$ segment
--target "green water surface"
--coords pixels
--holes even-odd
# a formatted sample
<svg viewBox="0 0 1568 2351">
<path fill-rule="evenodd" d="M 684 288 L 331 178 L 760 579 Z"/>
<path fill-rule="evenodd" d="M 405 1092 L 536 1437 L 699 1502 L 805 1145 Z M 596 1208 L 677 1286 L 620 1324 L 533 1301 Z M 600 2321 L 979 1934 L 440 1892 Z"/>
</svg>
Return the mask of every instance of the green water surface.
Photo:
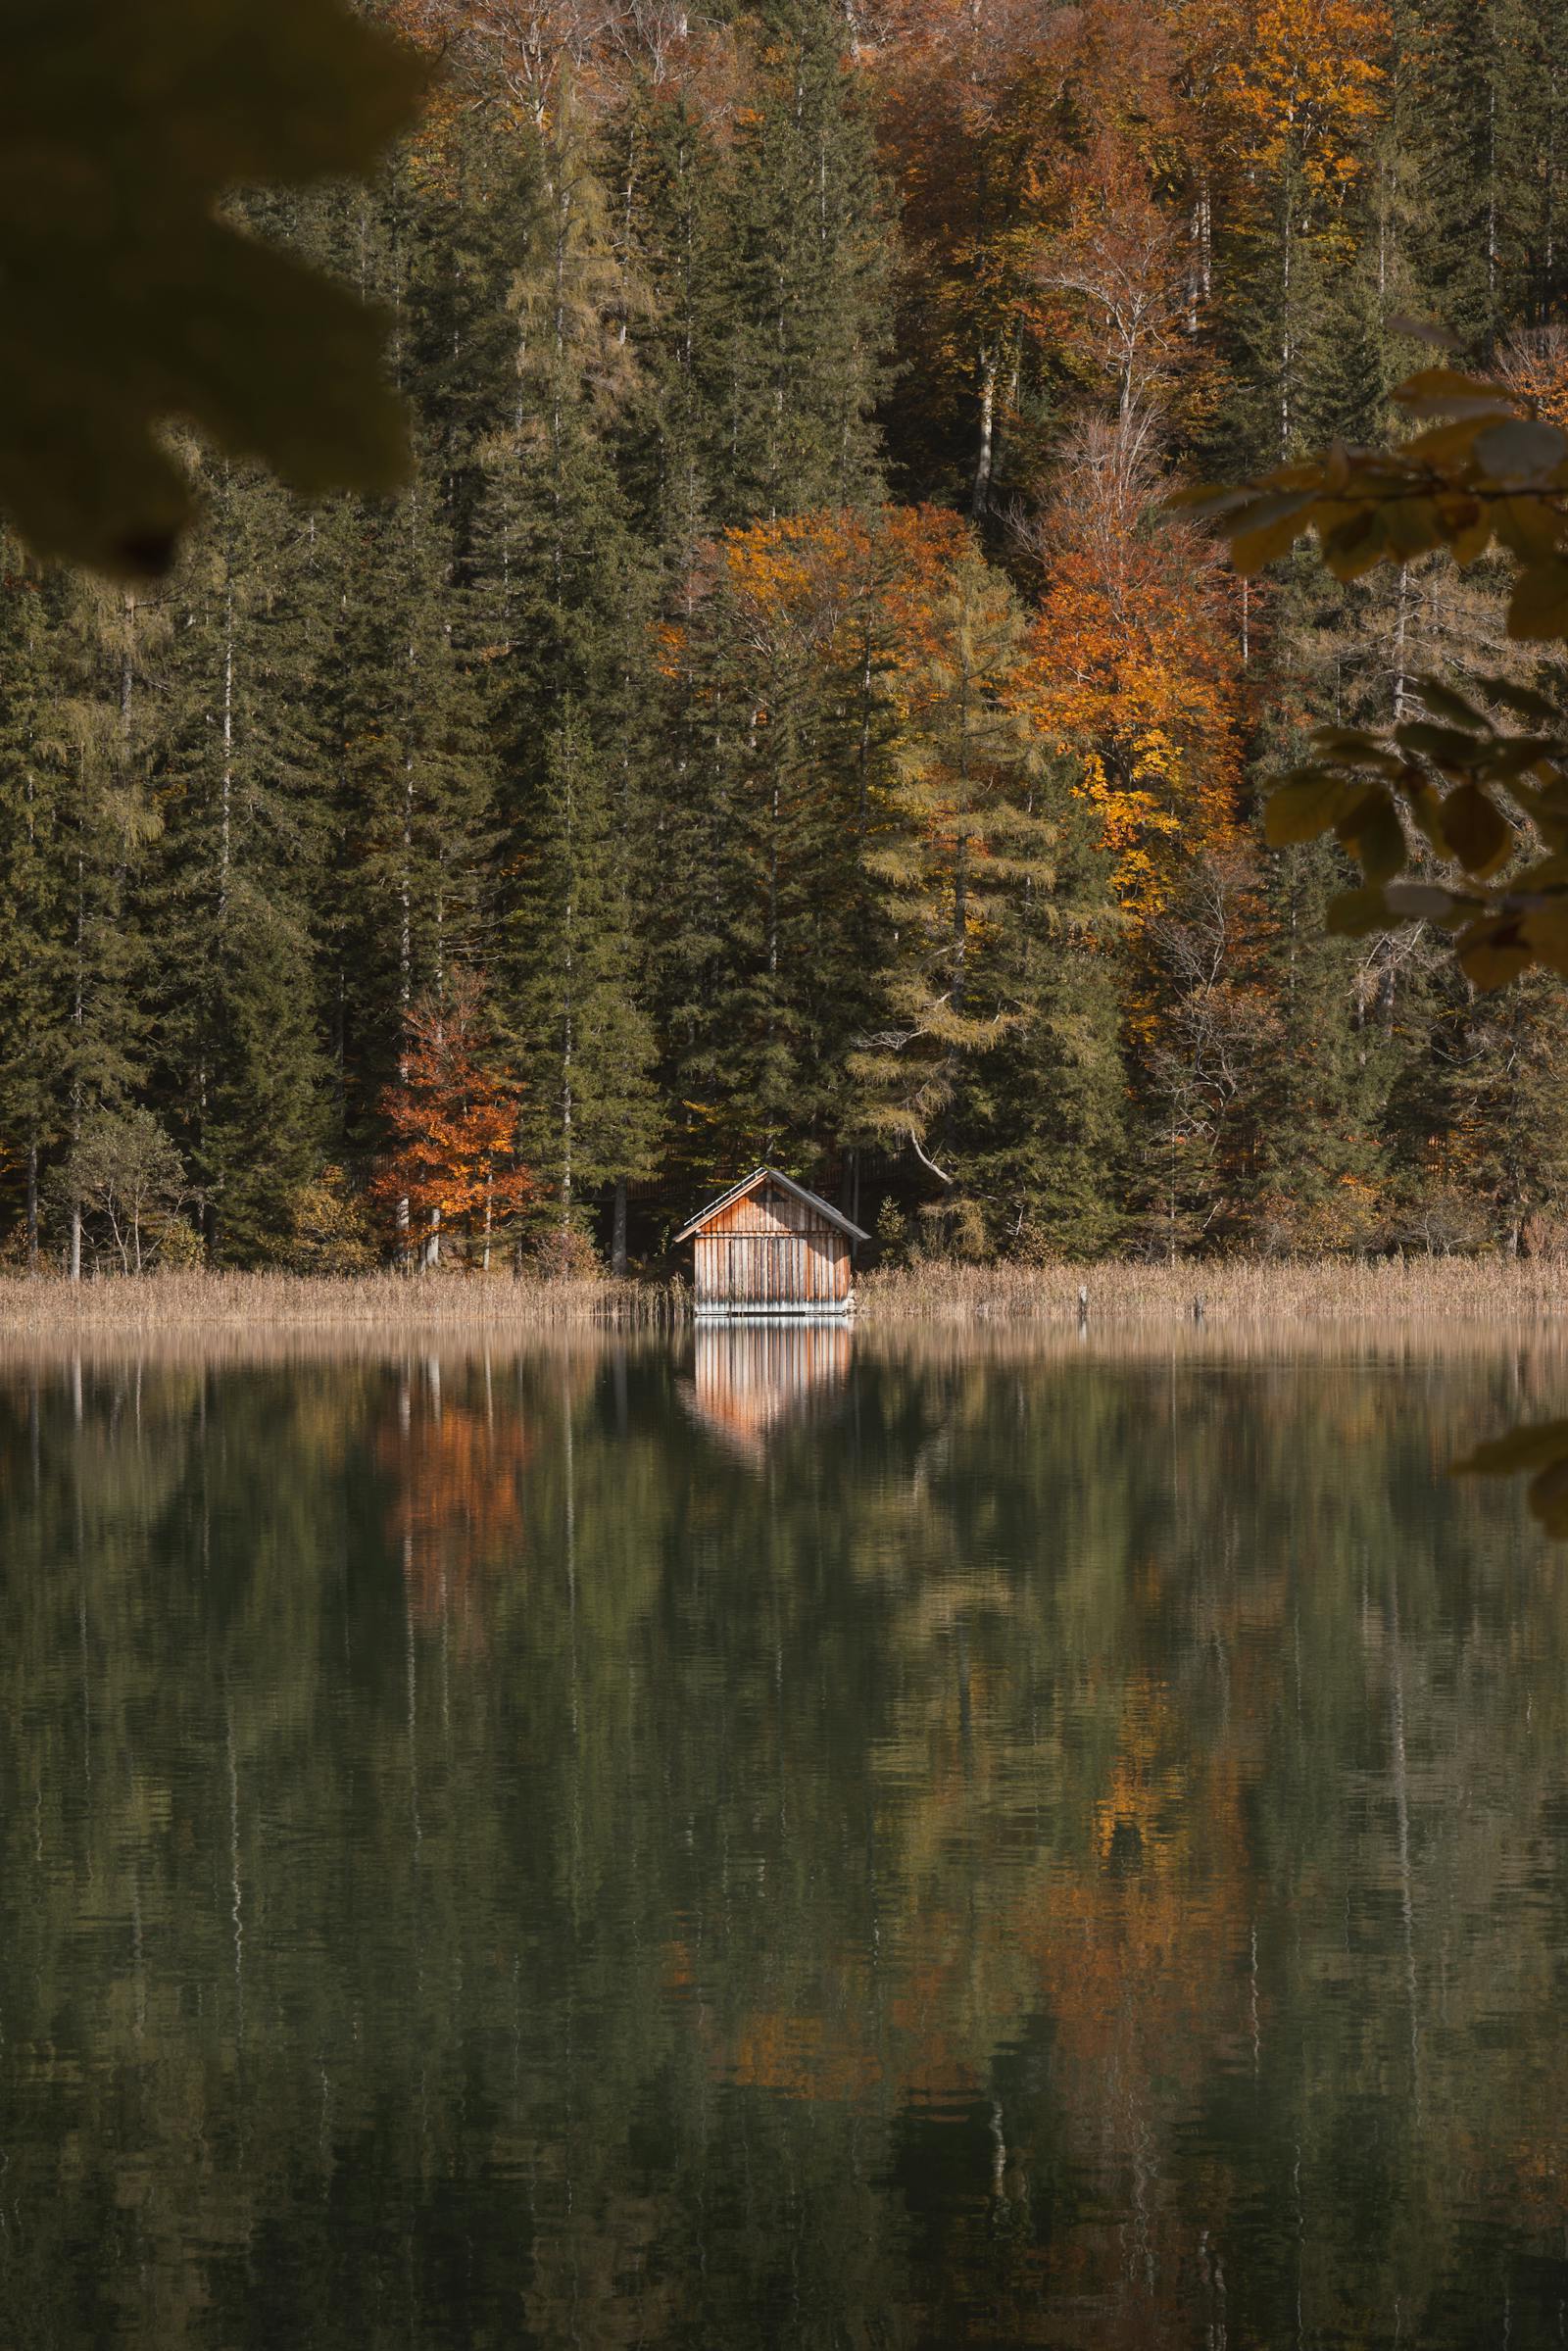
<svg viewBox="0 0 1568 2351">
<path fill-rule="evenodd" d="M 738 1340 L 710 1331 L 666 1345 L 370 1346 L 228 1363 L 151 1350 L 0 1360 L 0 2343 L 9 2346 L 943 2346 L 1561 2345 L 1568 2333 L 1568 1563 L 1531 1531 L 1518 1494 L 1444 1475 L 1463 1444 L 1568 1393 L 1527 1345 L 1086 1348 L 1029 1338 Z"/>
</svg>

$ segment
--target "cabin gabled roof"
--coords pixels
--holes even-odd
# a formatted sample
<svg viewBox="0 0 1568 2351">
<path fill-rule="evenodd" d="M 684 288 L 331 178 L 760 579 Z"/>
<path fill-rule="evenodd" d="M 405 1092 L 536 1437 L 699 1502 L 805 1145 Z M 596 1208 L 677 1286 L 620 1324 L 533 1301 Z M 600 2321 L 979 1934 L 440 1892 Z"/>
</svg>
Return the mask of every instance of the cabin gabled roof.
<svg viewBox="0 0 1568 2351">
<path fill-rule="evenodd" d="M 676 1246 L 690 1238 L 718 1214 L 767 1182 L 775 1184 L 855 1241 L 866 1241 L 871 1237 L 835 1207 L 780 1171 L 764 1164 L 731 1187 L 711 1201 L 690 1220 L 675 1237 L 671 1246 Z"/>
</svg>

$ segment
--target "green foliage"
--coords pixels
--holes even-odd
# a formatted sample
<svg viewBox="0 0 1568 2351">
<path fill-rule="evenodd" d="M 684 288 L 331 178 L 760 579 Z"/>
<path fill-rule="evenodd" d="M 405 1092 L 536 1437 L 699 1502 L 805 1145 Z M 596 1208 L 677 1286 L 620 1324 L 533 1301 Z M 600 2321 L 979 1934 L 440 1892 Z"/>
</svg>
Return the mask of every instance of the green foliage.
<svg viewBox="0 0 1568 2351">
<path fill-rule="evenodd" d="M 1474 989 L 1490 993 L 1543 969 L 1568 976 L 1568 742 L 1554 699 L 1507 675 L 1482 676 L 1464 693 L 1436 675 L 1417 675 L 1408 682 L 1425 714 L 1377 729 L 1323 724 L 1311 732 L 1312 757 L 1278 783 L 1265 808 L 1265 836 L 1279 849 L 1332 834 L 1359 864 L 1365 880 L 1329 906 L 1328 927 L 1357 940 L 1420 921 L 1452 933 L 1459 970 Z M 1433 366 L 1410 378 L 1395 395 L 1419 430 L 1388 451 L 1333 447 L 1325 457 L 1286 466 L 1242 489 L 1195 497 L 1230 539 L 1239 569 L 1255 572 L 1311 529 L 1335 576 L 1349 581 L 1385 563 L 1406 566 L 1441 548 L 1462 567 L 1477 563 L 1495 543 L 1516 565 L 1506 630 L 1515 641 L 1568 642 L 1568 435 L 1507 386 Z M 1565 1168 L 1560 1074 L 1541 1084 L 1539 1044 L 1547 1021 L 1513 1023 L 1501 1101 L 1494 1076 L 1481 1122 L 1494 1189 L 1507 1200 L 1515 1240 L 1529 1195 L 1557 1193 Z M 1464 1467 L 1495 1473 L 1535 1465 L 1530 1503 L 1551 1534 L 1568 1536 L 1568 1428 L 1558 1424 L 1484 1445 Z M 1473 1102 L 1490 1088 L 1472 1069 L 1458 1083 Z M 1458 1240 L 1477 1237 L 1461 1192 Z"/>
<path fill-rule="evenodd" d="M 123 1111 L 98 1111 L 85 1121 L 56 1178 L 55 1189 L 62 1205 L 87 1218 L 107 1248 L 113 1248 L 123 1273 L 141 1273 L 157 1254 L 160 1213 L 167 1220 L 186 1196 L 185 1172 L 173 1144 L 150 1112 L 137 1105 Z"/>
<path fill-rule="evenodd" d="M 978 1066 L 1024 1015 L 1018 999 L 1028 957 L 1017 932 L 1049 925 L 1058 823 L 1045 808 L 1045 760 L 1018 694 L 1024 621 L 1011 592 L 975 552 L 966 555 L 933 617 L 931 649 L 910 682 L 911 721 L 900 745 L 884 828 L 867 860 L 883 886 L 896 943 L 883 977 L 880 1018 L 851 1058 L 863 1126 L 875 1136 L 905 1142 L 946 1187 L 958 1182 L 945 1140 Z"/>
<path fill-rule="evenodd" d="M 368 170 L 386 141 L 409 122 L 424 74 L 413 55 L 335 0 L 87 0 L 64 12 L 50 0 L 18 0 L 8 15 L 7 70 L 0 105 L 0 271 L 6 288 L 8 363 L 0 388 L 0 498 L 32 547 L 132 578 L 162 570 L 192 510 L 185 479 L 160 435 L 178 416 L 235 455 L 261 458 L 301 490 L 391 486 L 407 464 L 402 419 L 379 372 L 383 321 L 345 291 L 218 215 L 226 192 L 247 181 L 294 182 Z"/>
<path fill-rule="evenodd" d="M 286 1261 L 293 1271 L 325 1276 L 351 1275 L 370 1270 L 378 1260 L 373 1232 L 364 1201 L 355 1197 L 341 1166 L 327 1165 L 299 1191 L 291 1204 L 289 1245 Z"/>
<path fill-rule="evenodd" d="M 653 1172 L 661 1117 L 651 1073 L 656 1041 L 640 1001 L 641 972 L 603 768 L 572 705 L 566 704 L 548 747 L 545 768 L 515 841 L 520 882 L 508 925 L 509 1020 L 525 1088 L 519 1121 L 521 1153 L 539 1174 L 539 1217 L 566 1225 L 581 1215 L 584 1201 L 618 1181 Z"/>
</svg>

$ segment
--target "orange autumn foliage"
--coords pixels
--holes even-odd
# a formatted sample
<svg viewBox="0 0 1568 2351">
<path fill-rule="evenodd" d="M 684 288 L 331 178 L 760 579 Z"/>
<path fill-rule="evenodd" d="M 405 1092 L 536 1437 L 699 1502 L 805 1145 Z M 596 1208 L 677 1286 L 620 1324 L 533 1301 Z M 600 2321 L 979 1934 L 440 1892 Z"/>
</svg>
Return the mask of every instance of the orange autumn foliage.
<svg viewBox="0 0 1568 2351">
<path fill-rule="evenodd" d="M 373 1186 L 373 1195 L 385 1208 L 407 1206 L 411 1220 L 439 1227 L 469 1221 L 489 1232 L 497 1220 L 518 1209 L 530 1195 L 533 1181 L 515 1154 L 516 1088 L 488 1052 L 483 1020 L 483 986 L 475 975 L 460 970 L 451 977 L 444 995 L 429 994 L 409 1008 L 402 1074 L 383 1098 L 381 1108 L 393 1140 L 388 1158 Z"/>
<path fill-rule="evenodd" d="M 1386 102 L 1393 19 L 1381 0 L 1232 0 L 1230 5 L 1206 13 L 1206 34 L 1222 58 L 1215 88 L 1238 155 L 1247 165 L 1276 171 L 1290 159 L 1310 190 L 1338 194 L 1360 174 L 1365 135 L 1381 118 Z"/>
<path fill-rule="evenodd" d="M 1534 414 L 1559 428 L 1568 428 L 1568 329 L 1558 324 L 1518 331 L 1503 349 L 1495 371 L 1500 379 L 1531 402 Z"/>
<path fill-rule="evenodd" d="M 1093 192 L 1121 180 L 1151 186 L 1176 176 L 1183 138 L 1177 57 L 1156 18 L 1120 0 L 1100 0 L 1047 17 L 1025 7 L 975 9 L 946 0 L 904 0 L 870 68 L 879 98 L 883 167 L 899 191 L 901 220 L 910 263 L 910 318 L 924 401 L 935 392 L 960 411 L 978 401 L 982 435 L 974 492 L 977 512 L 988 489 L 991 438 L 1014 413 L 1026 352 L 1057 346 L 1061 304 L 1051 283 L 1053 257 Z"/>
<path fill-rule="evenodd" d="M 728 594 L 747 631 L 760 648 L 791 638 L 818 654 L 856 661 L 868 633 L 890 661 L 913 661 L 926 647 L 930 615 L 971 540 L 965 525 L 947 510 L 918 506 L 860 513 L 839 510 L 818 511 L 731 529 L 710 554 L 705 584 Z"/>
<path fill-rule="evenodd" d="M 1119 902 L 1138 924 L 1163 909 L 1183 862 L 1223 849 L 1239 837 L 1241 668 L 1230 583 L 1213 549 L 1195 530 L 1158 524 L 1153 512 L 1161 488 L 1152 454 L 1132 430 L 1092 419 L 1081 428 L 1067 466 L 1067 486 L 1048 507 L 1036 539 L 1046 577 L 1035 636 L 1034 707 L 1041 727 L 1078 770 L 1078 789 L 1098 811 Z"/>
</svg>

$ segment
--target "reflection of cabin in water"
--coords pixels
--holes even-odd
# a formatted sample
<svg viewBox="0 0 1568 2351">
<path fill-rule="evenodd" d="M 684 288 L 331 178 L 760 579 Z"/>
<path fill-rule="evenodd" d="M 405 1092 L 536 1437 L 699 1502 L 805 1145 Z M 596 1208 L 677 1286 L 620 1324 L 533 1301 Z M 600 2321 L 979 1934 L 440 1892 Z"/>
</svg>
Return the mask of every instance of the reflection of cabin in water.
<svg viewBox="0 0 1568 2351">
<path fill-rule="evenodd" d="M 693 1381 L 680 1383 L 685 1399 L 698 1423 L 747 1461 L 761 1463 L 769 1442 L 805 1403 L 824 1401 L 844 1386 L 850 1368 L 853 1338 L 846 1317 L 737 1321 L 710 1315 L 694 1335 Z"/>
<path fill-rule="evenodd" d="M 836 1315 L 853 1307 L 852 1246 L 868 1237 L 845 1215 L 788 1177 L 763 1166 L 723 1194 L 684 1226 L 675 1241 L 694 1240 L 695 1305 L 699 1315 Z"/>
</svg>

